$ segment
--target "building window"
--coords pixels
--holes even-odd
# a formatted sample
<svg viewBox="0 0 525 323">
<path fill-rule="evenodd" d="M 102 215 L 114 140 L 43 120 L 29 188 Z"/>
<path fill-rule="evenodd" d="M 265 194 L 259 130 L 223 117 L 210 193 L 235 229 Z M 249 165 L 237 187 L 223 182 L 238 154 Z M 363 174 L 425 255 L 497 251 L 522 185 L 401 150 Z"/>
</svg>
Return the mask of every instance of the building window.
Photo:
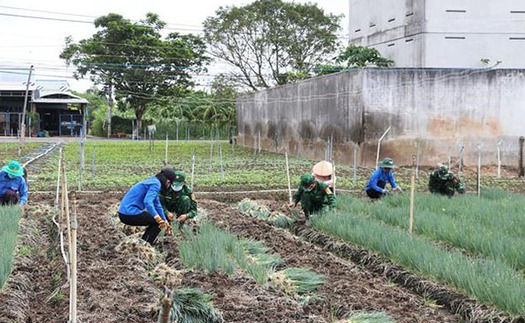
<svg viewBox="0 0 525 323">
<path fill-rule="evenodd" d="M 392 22 L 396 20 L 395 18 L 392 18 L 388 20 L 388 22 Z"/>
<path fill-rule="evenodd" d="M 405 39 L 405 41 L 406 43 L 414 41 L 413 40 L 413 38 L 408 38 L 410 39 Z"/>
<path fill-rule="evenodd" d="M 391 47 L 395 45 L 395 43 L 391 43 L 386 46 Z"/>
<path fill-rule="evenodd" d="M 356 29 L 355 31 L 356 33 L 361 31 L 361 29 Z"/>
<path fill-rule="evenodd" d="M 448 13 L 466 13 L 466 10 L 458 10 L 454 9 L 450 9 L 445 11 Z"/>
<path fill-rule="evenodd" d="M 509 40 L 525 40 L 525 37 L 509 37 Z"/>
<path fill-rule="evenodd" d="M 510 11 L 511 14 L 515 14 L 516 13 L 521 14 L 525 13 L 525 10 L 518 10 L 514 11 Z"/>
<path fill-rule="evenodd" d="M 446 36 L 443 38 L 448 39 L 459 40 L 463 40 L 467 38 L 463 36 Z"/>
<path fill-rule="evenodd" d="M 369 27 L 374 27 L 377 25 L 375 23 L 371 22 L 369 25 Z"/>
<path fill-rule="evenodd" d="M 407 17 L 414 15 L 414 13 L 412 12 L 410 12 L 406 14 L 406 18 Z"/>
</svg>

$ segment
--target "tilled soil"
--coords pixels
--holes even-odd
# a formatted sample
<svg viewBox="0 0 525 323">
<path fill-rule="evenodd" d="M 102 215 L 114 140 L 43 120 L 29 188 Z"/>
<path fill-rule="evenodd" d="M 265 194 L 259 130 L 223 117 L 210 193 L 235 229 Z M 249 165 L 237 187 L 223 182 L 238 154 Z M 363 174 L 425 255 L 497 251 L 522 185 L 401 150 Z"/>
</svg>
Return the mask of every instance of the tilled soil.
<svg viewBox="0 0 525 323">
<path fill-rule="evenodd" d="M 400 322 L 459 322 L 460 318 L 439 308 L 435 308 L 422 297 L 392 283 L 379 275 L 370 272 L 295 237 L 288 232 L 268 225 L 260 220 L 243 215 L 230 204 L 209 200 L 202 200 L 198 203 L 210 219 L 238 236 L 262 241 L 285 260 L 283 267 L 307 267 L 327 277 L 327 282 L 319 291 L 319 297 L 302 306 L 283 292 L 270 286 L 260 286 L 241 271 L 232 276 L 221 273 L 206 274 L 202 272 L 185 270 L 178 261 L 177 241 L 180 237 L 168 237 L 157 247 L 168 265 L 181 272 L 180 286 L 199 288 L 212 295 L 213 304 L 222 314 L 225 322 L 332 322 L 358 310 L 371 312 L 383 311 Z M 117 246 L 127 237 L 114 216 L 113 206 L 120 200 L 122 194 L 77 194 L 78 234 L 78 322 L 156 322 L 159 309 L 159 302 L 165 287 L 150 276 L 156 263 L 119 250 Z M 52 221 L 54 196 L 34 194 L 22 222 L 18 253 L 12 274 L 0 294 L 0 322 L 63 322 L 68 320 L 69 290 L 65 264 L 61 253 L 57 227 Z"/>
</svg>

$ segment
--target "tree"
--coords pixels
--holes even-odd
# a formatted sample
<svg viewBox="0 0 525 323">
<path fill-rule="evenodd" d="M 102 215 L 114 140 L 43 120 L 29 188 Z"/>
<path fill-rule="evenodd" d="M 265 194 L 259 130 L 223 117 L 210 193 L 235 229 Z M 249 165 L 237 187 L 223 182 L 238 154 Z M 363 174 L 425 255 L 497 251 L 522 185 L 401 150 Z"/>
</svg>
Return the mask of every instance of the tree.
<svg viewBox="0 0 525 323">
<path fill-rule="evenodd" d="M 392 65 L 395 61 L 382 57 L 377 49 L 363 46 L 350 45 L 336 58 L 335 62 L 338 64 L 345 64 L 347 68 L 350 67 L 365 67 L 370 65 L 374 65 L 378 67 L 387 67 Z"/>
<path fill-rule="evenodd" d="M 339 28 L 340 16 L 327 14 L 315 4 L 301 4 L 285 2 L 278 0 L 259 0 L 242 7 L 219 7 L 214 17 L 208 17 L 204 23 L 205 38 L 210 46 L 212 55 L 233 65 L 236 69 L 232 76 L 242 84 L 253 90 L 270 87 L 276 84 L 286 84 L 289 80 L 289 72 L 308 72 L 316 65 L 323 61 L 327 55 L 334 52 L 338 45 L 336 33 Z"/>
<path fill-rule="evenodd" d="M 112 13 L 96 19 L 94 23 L 99 30 L 91 38 L 82 40 L 78 43 L 73 43 L 71 36 L 66 39 L 66 45 L 60 56 L 69 64 L 75 65 L 77 69 L 74 77 L 81 78 L 87 75 L 97 84 L 102 84 L 110 100 L 114 92 L 119 107 L 123 109 L 132 108 L 137 120 L 137 128 L 141 128 L 142 117 L 152 102 L 161 102 L 175 96 L 181 96 L 193 85 L 191 75 L 205 70 L 205 64 L 210 60 L 205 55 L 206 46 L 202 39 L 196 36 L 171 33 L 163 40 L 160 31 L 166 26 L 156 14 L 148 13 L 145 20 L 137 22 L 132 22 L 117 14 Z"/>
</svg>

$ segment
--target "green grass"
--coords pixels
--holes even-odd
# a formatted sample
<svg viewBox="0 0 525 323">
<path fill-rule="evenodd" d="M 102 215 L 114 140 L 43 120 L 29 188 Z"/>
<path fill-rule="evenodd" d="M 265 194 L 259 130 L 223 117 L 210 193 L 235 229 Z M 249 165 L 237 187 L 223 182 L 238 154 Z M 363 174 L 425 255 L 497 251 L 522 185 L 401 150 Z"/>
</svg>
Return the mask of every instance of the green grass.
<svg viewBox="0 0 525 323">
<path fill-rule="evenodd" d="M 223 271 L 230 275 L 234 274 L 237 269 L 244 269 L 258 284 L 264 284 L 270 274 L 276 266 L 282 263 L 282 259 L 276 254 L 269 253 L 270 249 L 266 247 L 259 242 L 249 240 L 241 239 L 230 233 L 220 229 L 210 223 L 205 223 L 199 227 L 198 233 L 192 234 L 188 229 L 186 232 L 187 239 L 183 241 L 179 244 L 179 252 L 181 261 L 187 268 L 202 270 L 206 272 Z"/>
<path fill-rule="evenodd" d="M 456 250 L 437 244 L 430 238 L 418 235 L 410 235 L 400 222 L 408 222 L 408 205 L 403 197 L 390 199 L 386 198 L 376 203 L 358 199 L 342 199 L 339 204 L 340 209 L 335 213 L 312 218 L 312 224 L 317 229 L 338 238 L 377 252 L 398 264 L 407 268 L 416 273 L 442 283 L 453 286 L 483 303 L 493 305 L 512 315 L 525 315 L 525 278 L 505 262 L 484 258 L 467 256 L 460 250 Z M 398 208 L 404 211 L 403 216 L 398 225 L 393 226 L 383 219 L 376 218 L 374 214 L 388 212 L 388 210 Z M 454 204 L 454 200 L 447 199 L 450 207 Z"/>
<path fill-rule="evenodd" d="M 21 209 L 17 206 L 0 206 L 0 289 L 2 288 L 11 272 L 15 247 L 16 247 L 19 229 L 19 221 L 22 214 Z"/>
</svg>

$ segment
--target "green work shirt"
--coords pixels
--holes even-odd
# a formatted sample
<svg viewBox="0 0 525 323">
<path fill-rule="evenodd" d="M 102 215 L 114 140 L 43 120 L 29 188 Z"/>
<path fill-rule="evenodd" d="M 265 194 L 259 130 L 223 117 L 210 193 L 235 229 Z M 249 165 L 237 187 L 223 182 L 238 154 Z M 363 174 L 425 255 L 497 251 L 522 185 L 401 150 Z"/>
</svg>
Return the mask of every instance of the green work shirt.
<svg viewBox="0 0 525 323">
<path fill-rule="evenodd" d="M 197 204 L 195 196 L 190 187 L 183 185 L 182 189 L 177 192 L 170 187 L 166 193 L 159 193 L 159 197 L 166 214 L 168 213 L 166 211 L 173 213 L 178 217 L 183 214 L 186 214 L 188 218 L 194 218 L 197 214 Z"/>
<path fill-rule="evenodd" d="M 326 183 L 315 180 L 315 186 L 310 192 L 306 191 L 302 185 L 299 185 L 297 190 L 293 197 L 295 203 L 301 202 L 301 206 L 305 214 L 309 215 L 309 214 L 330 209 L 336 206 L 336 198 Z"/>
<path fill-rule="evenodd" d="M 465 192 L 464 186 L 460 179 L 456 177 L 453 173 L 449 172 L 445 174 L 440 173 L 439 170 L 435 170 L 430 173 L 428 188 L 430 192 L 449 196 L 453 196 L 456 191 L 461 194 Z"/>
</svg>

